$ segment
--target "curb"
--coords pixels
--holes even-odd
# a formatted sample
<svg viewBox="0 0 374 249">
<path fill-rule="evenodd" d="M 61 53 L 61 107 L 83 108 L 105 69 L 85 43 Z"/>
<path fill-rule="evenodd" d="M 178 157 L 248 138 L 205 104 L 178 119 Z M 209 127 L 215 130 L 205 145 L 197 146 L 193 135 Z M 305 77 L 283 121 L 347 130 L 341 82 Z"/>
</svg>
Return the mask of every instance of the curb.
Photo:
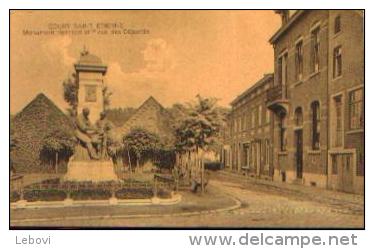
<svg viewBox="0 0 374 249">
<path fill-rule="evenodd" d="M 122 200 L 114 198 L 107 200 L 79 200 L 75 201 L 71 199 L 66 199 L 63 201 L 37 201 L 35 202 L 19 201 L 15 203 L 11 203 L 10 208 L 14 210 L 17 209 L 34 209 L 53 208 L 76 207 L 83 207 L 106 206 L 137 206 L 160 205 L 173 205 L 178 203 L 182 200 L 182 196 L 180 194 L 176 194 L 171 197 L 173 198 L 165 199 L 155 198 L 155 197 L 148 199 L 132 199 Z"/>
<path fill-rule="evenodd" d="M 11 223 L 32 222 L 55 221 L 81 220 L 100 219 L 111 219 L 134 218 L 147 218 L 168 217 L 191 216 L 210 214 L 214 214 L 231 211 L 240 208 L 242 204 L 240 200 L 231 196 L 227 196 L 236 202 L 235 204 L 229 207 L 209 210 L 190 212 L 175 213 L 169 214 L 145 214 L 123 215 L 108 215 L 86 216 L 75 216 L 69 217 L 47 218 L 23 219 L 19 219 L 11 220 Z"/>
</svg>

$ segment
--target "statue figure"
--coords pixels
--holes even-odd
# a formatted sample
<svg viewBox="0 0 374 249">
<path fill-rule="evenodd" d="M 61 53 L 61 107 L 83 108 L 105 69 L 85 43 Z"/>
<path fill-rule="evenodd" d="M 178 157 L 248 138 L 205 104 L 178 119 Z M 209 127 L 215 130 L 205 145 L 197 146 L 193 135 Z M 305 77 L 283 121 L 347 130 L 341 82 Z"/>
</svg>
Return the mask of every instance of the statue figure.
<svg viewBox="0 0 374 249">
<path fill-rule="evenodd" d="M 100 158 L 97 152 L 96 151 L 95 147 L 102 146 L 103 142 L 103 134 L 99 132 L 97 128 L 93 125 L 91 123 L 89 119 L 89 115 L 90 111 L 87 107 L 82 110 L 82 113 L 77 116 L 76 123 L 76 127 L 75 134 L 78 139 L 87 149 L 88 153 L 91 158 L 92 159 L 99 160 Z"/>
<path fill-rule="evenodd" d="M 100 113 L 100 118 L 96 123 L 96 128 L 98 133 L 101 138 L 101 144 L 98 145 L 98 151 L 100 159 L 103 159 L 108 158 L 108 149 L 107 151 L 108 140 L 110 136 L 110 131 L 112 128 L 111 123 L 107 120 L 105 111 L 104 111 Z"/>
</svg>

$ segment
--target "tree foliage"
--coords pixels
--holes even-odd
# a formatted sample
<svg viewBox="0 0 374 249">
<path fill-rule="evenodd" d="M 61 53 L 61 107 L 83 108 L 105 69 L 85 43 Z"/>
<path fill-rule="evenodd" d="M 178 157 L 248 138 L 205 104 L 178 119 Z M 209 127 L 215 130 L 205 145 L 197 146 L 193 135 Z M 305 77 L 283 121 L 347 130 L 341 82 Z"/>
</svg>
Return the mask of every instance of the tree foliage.
<svg viewBox="0 0 374 249">
<path fill-rule="evenodd" d="M 103 101 L 104 109 L 105 111 L 109 109 L 111 103 L 110 98 L 112 94 L 112 93 L 107 86 L 104 86 L 102 90 L 103 97 Z"/>
<path fill-rule="evenodd" d="M 217 107 L 217 99 L 213 98 L 204 98 L 197 94 L 197 101 L 191 104 L 187 108 L 187 114 L 176 129 L 176 135 L 177 139 L 176 146 L 179 151 L 185 151 L 191 149 L 201 149 L 205 150 L 208 149 L 219 142 L 219 134 L 220 128 L 224 122 L 224 118 L 221 111 Z"/>
<path fill-rule="evenodd" d="M 128 134 L 123 137 L 123 143 L 128 150 L 135 155 L 137 159 L 137 163 L 138 163 L 142 156 L 146 154 L 147 153 L 153 153 L 159 151 L 162 147 L 162 143 L 161 145 L 160 139 L 157 135 L 146 130 L 141 128 L 134 128 Z"/>
<path fill-rule="evenodd" d="M 44 154 L 50 155 L 54 155 L 55 153 L 67 155 L 71 155 L 74 153 L 74 149 L 76 142 L 75 138 L 72 133 L 69 133 L 65 131 L 61 130 L 55 130 L 50 133 L 44 137 L 43 141 L 43 145 L 42 152 Z"/>
<path fill-rule="evenodd" d="M 76 114 L 76 111 L 78 103 L 78 86 L 77 77 L 75 73 L 73 73 L 70 77 L 63 81 L 63 92 L 64 100 L 69 104 L 70 108 L 69 112 L 72 115 Z"/>
</svg>

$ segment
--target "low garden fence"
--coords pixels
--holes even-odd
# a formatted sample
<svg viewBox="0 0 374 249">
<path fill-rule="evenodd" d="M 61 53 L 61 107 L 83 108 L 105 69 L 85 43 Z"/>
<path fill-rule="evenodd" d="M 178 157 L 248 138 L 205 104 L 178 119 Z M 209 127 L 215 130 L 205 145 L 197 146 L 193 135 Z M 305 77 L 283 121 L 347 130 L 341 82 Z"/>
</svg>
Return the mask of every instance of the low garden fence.
<svg viewBox="0 0 374 249">
<path fill-rule="evenodd" d="M 155 177 L 154 182 L 125 181 L 121 182 L 103 182 L 99 183 L 89 182 L 60 182 L 59 179 L 55 179 L 33 184 L 26 186 L 19 185 L 11 187 L 11 202 L 15 202 L 19 200 L 36 201 L 61 201 L 66 199 L 81 200 L 106 200 L 111 198 L 124 199 L 145 199 L 154 197 L 165 198 L 171 197 L 171 191 L 177 190 L 174 181 L 162 181 Z"/>
</svg>

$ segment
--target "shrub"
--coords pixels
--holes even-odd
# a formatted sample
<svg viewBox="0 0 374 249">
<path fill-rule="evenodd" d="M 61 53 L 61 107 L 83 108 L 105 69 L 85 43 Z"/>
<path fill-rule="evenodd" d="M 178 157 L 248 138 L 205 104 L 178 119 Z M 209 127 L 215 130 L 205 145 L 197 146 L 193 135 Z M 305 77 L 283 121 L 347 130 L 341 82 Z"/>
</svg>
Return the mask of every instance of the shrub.
<svg viewBox="0 0 374 249">
<path fill-rule="evenodd" d="M 171 192 L 169 190 L 163 189 L 159 189 L 157 192 L 157 196 L 162 199 L 172 198 L 171 197 Z"/>
<path fill-rule="evenodd" d="M 76 190 L 71 192 L 71 195 L 70 195 L 73 200 L 106 200 L 112 197 L 111 192 L 110 190 L 103 189 L 99 189 L 91 190 L 87 189 L 85 190 Z"/>
<path fill-rule="evenodd" d="M 10 194 L 10 202 L 16 202 L 20 200 L 20 194 L 18 192 L 14 191 L 13 190 Z"/>
<path fill-rule="evenodd" d="M 65 192 L 60 190 L 46 189 L 48 190 L 34 190 L 26 191 L 24 194 L 24 199 L 30 202 L 41 201 L 61 201 L 65 199 L 66 199 L 67 196 Z"/>
<path fill-rule="evenodd" d="M 60 183 L 60 179 L 58 178 L 52 178 L 54 179 L 50 179 L 44 180 L 40 183 L 45 184 L 59 184 Z"/>
<path fill-rule="evenodd" d="M 220 170 L 221 168 L 221 163 L 219 162 L 207 162 L 204 164 L 205 168 L 206 169 L 215 171 L 216 170 Z"/>
<path fill-rule="evenodd" d="M 145 199 L 150 198 L 153 196 L 153 192 L 152 189 L 142 188 L 126 188 L 124 189 L 118 190 L 115 194 L 116 198 L 121 199 Z"/>
</svg>

